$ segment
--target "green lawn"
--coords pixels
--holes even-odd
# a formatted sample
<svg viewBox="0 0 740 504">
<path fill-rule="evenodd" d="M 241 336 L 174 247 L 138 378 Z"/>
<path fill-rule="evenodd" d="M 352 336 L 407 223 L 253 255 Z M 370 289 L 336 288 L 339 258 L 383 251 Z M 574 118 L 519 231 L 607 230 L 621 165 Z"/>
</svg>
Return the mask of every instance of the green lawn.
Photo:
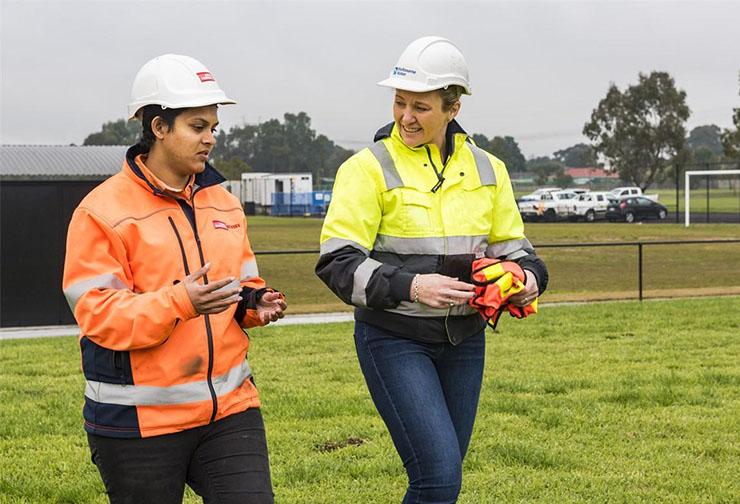
<svg viewBox="0 0 740 504">
<path fill-rule="evenodd" d="M 711 189 L 709 196 L 709 212 L 721 212 L 740 213 L 740 191 L 727 189 Z M 706 212 L 707 201 L 705 188 L 701 187 L 702 188 L 692 189 L 690 196 L 691 211 L 702 213 Z M 660 203 L 667 207 L 670 211 L 674 212 L 676 207 L 675 194 L 675 190 L 671 189 L 660 189 L 656 190 L 648 190 L 649 194 L 658 194 Z M 683 189 L 679 191 L 679 208 L 682 213 L 685 207 L 685 197 Z"/>
<path fill-rule="evenodd" d="M 489 333 L 485 376 L 479 415 L 465 466 L 461 503 L 526 502 L 611 502 L 738 503 L 740 445 L 740 297 L 666 301 L 610 303 L 545 308 L 537 316 L 521 321 L 505 317 L 497 334 Z M 374 410 L 355 360 L 350 323 L 255 329 L 250 360 L 262 394 L 277 502 L 294 504 L 377 503 L 399 502 L 405 487 L 403 469 L 383 425 Z M 0 341 L 0 503 L 105 503 L 102 484 L 89 456 L 81 425 L 82 383 L 76 338 Z M 188 492 L 187 503 L 200 501 Z"/>
<path fill-rule="evenodd" d="M 647 297 L 665 297 L 701 294 L 740 293 L 740 243 L 733 244 L 705 245 L 647 246 L 644 250 L 644 288 Z M 637 297 L 637 247 L 609 247 L 601 248 L 540 249 L 539 253 L 548 263 L 552 283 L 542 302 L 597 299 L 625 299 Z M 534 244 L 710 239 L 740 239 L 740 224 L 699 224 L 686 228 L 681 224 L 555 223 L 527 223 L 524 230 Z M 318 254 L 300 255 L 262 255 L 257 257 L 261 275 L 272 285 L 286 293 L 292 313 L 331 311 L 350 309 L 334 296 L 313 273 Z M 273 250 L 317 249 L 322 221 L 318 219 L 305 218 L 249 217 L 249 232 L 253 248 L 258 251 Z"/>
</svg>

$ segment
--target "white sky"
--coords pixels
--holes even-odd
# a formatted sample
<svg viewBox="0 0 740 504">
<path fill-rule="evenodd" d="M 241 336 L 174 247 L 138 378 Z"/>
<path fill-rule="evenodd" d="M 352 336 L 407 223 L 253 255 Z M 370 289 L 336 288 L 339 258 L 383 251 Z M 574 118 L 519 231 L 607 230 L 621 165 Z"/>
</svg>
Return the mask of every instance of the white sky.
<svg viewBox="0 0 740 504">
<path fill-rule="evenodd" d="M 449 37 L 463 50 L 470 68 L 473 96 L 464 97 L 459 123 L 470 133 L 514 136 L 526 157 L 545 155 L 585 140 L 580 131 L 612 81 L 621 87 L 636 82 L 639 71 L 667 70 L 686 93 L 692 113 L 687 128 L 710 123 L 729 127 L 733 107 L 740 106 L 738 75 L 740 68 L 740 1 L 646 2 L 589 1 L 442 2 L 188 1 L 66 1 L 0 0 L 0 142 L 8 144 L 80 144 L 86 135 L 99 129 L 103 122 L 124 117 L 133 76 L 146 60 L 167 52 L 186 54 L 203 61 L 236 104 L 221 109 L 222 127 L 282 117 L 283 113 L 305 111 L 310 115 L 314 129 L 342 145 L 356 149 L 368 144 L 377 128 L 390 121 L 391 91 L 374 85 L 388 74 L 405 45 L 419 36 L 433 34 Z"/>
</svg>

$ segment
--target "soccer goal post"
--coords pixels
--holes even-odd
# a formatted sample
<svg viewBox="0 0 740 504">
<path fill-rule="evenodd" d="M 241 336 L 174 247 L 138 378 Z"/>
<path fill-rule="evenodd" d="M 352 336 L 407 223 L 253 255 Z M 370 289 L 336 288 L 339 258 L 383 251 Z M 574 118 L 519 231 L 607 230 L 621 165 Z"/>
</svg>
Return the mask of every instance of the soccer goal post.
<svg viewBox="0 0 740 504">
<path fill-rule="evenodd" d="M 689 227 L 690 223 L 690 176 L 703 176 L 701 177 L 715 176 L 740 175 L 740 170 L 693 170 L 685 172 L 685 183 L 684 187 L 685 199 L 685 227 Z"/>
</svg>

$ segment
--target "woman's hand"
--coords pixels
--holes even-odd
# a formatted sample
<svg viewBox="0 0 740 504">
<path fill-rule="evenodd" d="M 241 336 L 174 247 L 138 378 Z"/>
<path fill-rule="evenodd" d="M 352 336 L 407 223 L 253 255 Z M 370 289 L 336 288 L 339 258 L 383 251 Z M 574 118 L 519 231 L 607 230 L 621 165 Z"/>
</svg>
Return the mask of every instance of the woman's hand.
<svg viewBox="0 0 740 504">
<path fill-rule="evenodd" d="M 215 314 L 224 311 L 233 304 L 238 302 L 242 299 L 239 295 L 242 289 L 234 277 L 228 277 L 205 284 L 198 283 L 198 280 L 206 275 L 211 266 L 209 262 L 206 265 L 186 277 L 183 282 L 193 305 L 198 314 Z M 233 282 L 235 286 L 230 286 Z"/>
<path fill-rule="evenodd" d="M 284 317 L 284 312 L 287 308 L 287 305 L 282 294 L 278 292 L 270 291 L 266 291 L 261 297 L 259 302 L 257 304 L 257 311 L 260 321 L 265 325 Z"/>
<path fill-rule="evenodd" d="M 510 297 L 510 302 L 516 306 L 521 307 L 531 304 L 538 295 L 539 294 L 539 290 L 536 277 L 531 271 L 526 269 L 524 270 L 526 277 L 525 288 L 520 292 Z"/>
<path fill-rule="evenodd" d="M 411 299 L 435 308 L 447 308 L 465 303 L 474 296 L 475 285 L 460 281 L 458 279 L 438 274 L 420 274 L 415 277 L 411 284 L 410 297 Z"/>
</svg>

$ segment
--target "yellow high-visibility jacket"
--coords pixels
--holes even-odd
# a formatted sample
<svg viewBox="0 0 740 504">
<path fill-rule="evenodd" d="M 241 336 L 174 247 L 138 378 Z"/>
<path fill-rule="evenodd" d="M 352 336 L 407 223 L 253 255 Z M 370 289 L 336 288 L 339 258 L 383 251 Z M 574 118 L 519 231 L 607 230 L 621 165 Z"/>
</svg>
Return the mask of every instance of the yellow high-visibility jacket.
<svg viewBox="0 0 740 504">
<path fill-rule="evenodd" d="M 504 163 L 475 145 L 456 121 L 451 121 L 446 133 L 447 159 L 443 161 L 436 145 L 429 144 L 413 148 L 405 145 L 393 122 L 377 132 L 374 144 L 351 157 L 338 169 L 331 201 L 321 234 L 321 255 L 316 268 L 317 275 L 345 302 L 356 306 L 355 318 L 381 327 L 405 337 L 425 341 L 448 341 L 455 344 L 481 330 L 485 325 L 483 318 L 467 304 L 439 310 L 410 300 L 410 287 L 415 274 L 439 273 L 470 282 L 472 260 L 485 256 L 513 260 L 536 275 L 541 294 L 545 289 L 548 279 L 547 269 L 524 234 L 523 226 Z"/>
</svg>

